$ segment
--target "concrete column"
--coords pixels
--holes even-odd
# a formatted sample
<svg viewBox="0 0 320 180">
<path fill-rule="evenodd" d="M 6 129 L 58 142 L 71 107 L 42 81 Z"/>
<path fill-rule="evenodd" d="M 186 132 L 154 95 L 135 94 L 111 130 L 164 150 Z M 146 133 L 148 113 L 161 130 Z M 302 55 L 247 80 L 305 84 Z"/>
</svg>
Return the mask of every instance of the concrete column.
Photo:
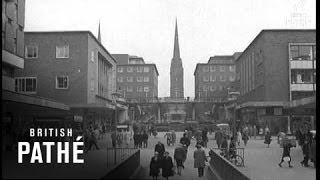
<svg viewBox="0 0 320 180">
<path fill-rule="evenodd" d="M 161 123 L 161 115 L 160 108 L 160 104 L 158 104 L 157 107 L 158 119 L 158 123 Z"/>
</svg>

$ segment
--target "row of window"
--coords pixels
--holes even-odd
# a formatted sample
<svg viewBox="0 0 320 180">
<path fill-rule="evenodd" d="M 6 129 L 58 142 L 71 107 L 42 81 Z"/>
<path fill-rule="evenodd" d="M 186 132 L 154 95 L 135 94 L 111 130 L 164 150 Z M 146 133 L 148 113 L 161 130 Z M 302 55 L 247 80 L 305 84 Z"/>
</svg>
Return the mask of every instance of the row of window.
<svg viewBox="0 0 320 180">
<path fill-rule="evenodd" d="M 18 77 L 16 78 L 15 79 L 15 91 L 17 92 L 32 93 L 36 93 L 37 85 L 37 78 L 35 77 Z M 68 76 L 56 76 L 56 89 L 68 89 L 69 85 L 69 80 Z"/>
<path fill-rule="evenodd" d="M 69 45 L 62 45 L 60 46 L 56 46 L 56 58 L 69 58 Z M 38 46 L 32 45 L 27 45 L 25 48 L 25 57 L 28 58 L 38 58 Z"/>
<path fill-rule="evenodd" d="M 148 76 L 143 77 L 141 76 L 136 78 L 136 82 L 149 82 L 149 80 L 150 80 Z M 128 77 L 126 78 L 127 82 L 133 82 L 133 77 Z M 123 77 L 118 77 L 117 81 L 119 82 L 123 82 Z"/>
<path fill-rule="evenodd" d="M 143 67 L 139 66 L 135 68 L 135 71 L 139 73 L 148 72 L 150 71 L 150 68 L 148 67 Z M 127 72 L 134 72 L 134 67 L 128 67 L 126 68 Z M 118 67 L 118 72 L 121 73 L 124 71 L 124 67 Z"/>
<path fill-rule="evenodd" d="M 210 72 L 208 71 L 213 72 L 221 70 L 219 71 L 221 72 L 225 72 L 227 68 L 228 69 L 229 69 L 230 72 L 235 72 L 235 66 L 233 65 L 226 66 L 224 65 L 212 65 L 209 67 L 210 66 L 205 66 L 201 69 L 203 69 L 203 72 Z"/>
<path fill-rule="evenodd" d="M 291 46 L 290 44 L 290 59 L 293 60 L 316 60 L 316 45 L 296 45 L 292 44 Z"/>
<path fill-rule="evenodd" d="M 203 87 L 199 87 L 199 91 L 221 91 L 225 88 L 223 86 L 219 85 L 210 85 L 212 86 L 206 85 L 201 86 Z"/>
<path fill-rule="evenodd" d="M 228 81 L 228 80 L 232 82 L 235 81 L 235 77 L 234 75 L 230 76 L 226 76 L 220 75 L 218 80 L 217 76 L 211 75 L 213 76 L 208 77 L 210 76 L 203 76 L 203 81 L 206 82 L 213 81 L 211 82 L 218 81 Z"/>
<path fill-rule="evenodd" d="M 150 91 L 149 86 L 138 86 L 136 89 L 137 92 L 149 92 Z M 127 92 L 133 92 L 133 87 L 131 86 L 127 86 L 126 89 Z"/>
</svg>

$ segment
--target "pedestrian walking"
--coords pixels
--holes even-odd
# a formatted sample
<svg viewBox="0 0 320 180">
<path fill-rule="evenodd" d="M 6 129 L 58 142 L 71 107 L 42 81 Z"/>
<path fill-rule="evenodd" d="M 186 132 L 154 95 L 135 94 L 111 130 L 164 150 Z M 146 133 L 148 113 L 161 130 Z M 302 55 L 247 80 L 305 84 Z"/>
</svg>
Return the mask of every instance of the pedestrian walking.
<svg viewBox="0 0 320 180">
<path fill-rule="evenodd" d="M 254 139 L 256 139 L 257 129 L 255 124 L 253 127 L 253 133 Z"/>
<path fill-rule="evenodd" d="M 315 169 L 316 167 L 316 135 L 314 135 L 310 148 L 310 155 L 309 155 L 311 162 L 313 162 Z"/>
<path fill-rule="evenodd" d="M 140 148 L 142 148 L 143 139 L 143 135 L 142 132 L 140 132 L 137 134 L 138 146 Z"/>
<path fill-rule="evenodd" d="M 157 152 L 155 152 L 153 157 L 151 159 L 150 166 L 150 170 L 149 175 L 152 176 L 153 180 L 157 180 L 157 178 L 159 175 L 161 165 L 161 161 L 159 157 L 159 153 Z"/>
<path fill-rule="evenodd" d="M 169 152 L 165 151 L 167 152 L 164 152 L 164 156 L 162 160 L 162 176 L 168 180 L 168 176 L 169 177 L 174 175 L 173 170 L 173 163 L 172 159 L 169 155 Z"/>
<path fill-rule="evenodd" d="M 220 148 L 224 157 L 225 155 L 226 157 L 227 153 L 228 146 L 227 137 L 225 136 L 223 136 L 223 139 L 221 144 L 221 148 Z"/>
<path fill-rule="evenodd" d="M 170 146 L 172 138 L 172 134 L 169 132 L 168 132 L 164 135 L 164 139 L 165 137 L 167 141 L 167 145 Z"/>
<path fill-rule="evenodd" d="M 267 145 L 268 149 L 271 142 L 272 138 L 271 140 L 271 133 L 268 131 L 266 131 L 266 133 L 264 143 L 268 145 L 268 147 Z"/>
<path fill-rule="evenodd" d="M 176 134 L 174 130 L 172 130 L 172 135 L 171 133 L 172 139 L 172 143 L 174 147 L 176 140 Z"/>
<path fill-rule="evenodd" d="M 197 148 L 194 152 L 193 158 L 194 156 L 194 168 L 198 168 L 198 176 L 201 177 L 204 175 L 205 162 L 207 161 L 205 153 L 206 152 L 202 149 L 200 144 L 197 144 L 196 147 Z"/>
<path fill-rule="evenodd" d="M 148 135 L 146 131 L 145 130 L 142 136 L 143 136 L 143 147 L 146 148 L 148 147 Z"/>
<path fill-rule="evenodd" d="M 306 132 L 303 135 L 303 142 L 304 142 L 302 147 L 304 158 L 302 162 L 301 163 L 302 166 L 309 167 L 308 163 L 309 159 L 309 153 L 312 141 L 312 135 L 309 128 L 308 128 Z"/>
<path fill-rule="evenodd" d="M 90 151 L 93 145 L 94 145 L 97 151 L 98 149 L 99 151 L 99 148 L 97 144 L 97 137 L 94 131 L 94 130 L 91 129 L 89 133 L 90 133 L 89 142 L 89 146 L 87 150 L 88 153 L 89 149 Z"/>
<path fill-rule="evenodd" d="M 180 139 L 180 143 L 187 146 L 187 149 L 189 147 L 190 143 L 190 139 L 188 138 L 186 133 L 184 133 L 182 138 Z"/>
<path fill-rule="evenodd" d="M 117 139 L 116 133 L 115 129 L 111 134 L 112 147 L 115 148 L 116 148 L 116 147 L 117 141 L 116 143 Z"/>
<path fill-rule="evenodd" d="M 155 152 L 158 152 L 159 154 L 159 158 L 162 159 L 165 151 L 164 143 L 163 145 L 159 140 L 158 142 L 155 146 Z"/>
<path fill-rule="evenodd" d="M 248 132 L 249 131 L 244 131 L 242 138 L 243 142 L 244 140 L 244 145 L 246 146 L 249 139 Z"/>
<path fill-rule="evenodd" d="M 208 137 L 207 135 L 208 131 L 205 127 L 204 130 L 202 132 L 202 138 L 203 146 L 206 147 L 207 147 Z"/>
<path fill-rule="evenodd" d="M 187 152 L 186 145 L 184 145 L 180 143 L 178 146 L 178 147 L 175 148 L 174 153 L 174 159 L 176 163 L 177 169 L 177 174 L 181 176 L 181 172 L 183 168 L 184 170 L 184 164 L 183 164 L 185 161 L 187 156 Z"/>
<path fill-rule="evenodd" d="M 138 134 L 135 132 L 134 131 L 133 138 L 134 144 L 134 148 L 138 148 Z"/>
<path fill-rule="evenodd" d="M 283 152 L 282 156 L 281 161 L 278 165 L 281 167 L 282 167 L 282 163 L 285 161 L 287 161 L 290 168 L 292 168 L 291 161 L 290 148 L 293 147 L 288 138 L 286 137 L 284 137 L 282 141 L 283 145 Z"/>
<path fill-rule="evenodd" d="M 222 143 L 223 137 L 221 130 L 220 129 L 215 133 L 215 137 L 218 148 L 220 148 Z"/>
<path fill-rule="evenodd" d="M 242 136 L 240 131 L 237 131 L 237 142 L 239 147 L 241 142 Z"/>
</svg>

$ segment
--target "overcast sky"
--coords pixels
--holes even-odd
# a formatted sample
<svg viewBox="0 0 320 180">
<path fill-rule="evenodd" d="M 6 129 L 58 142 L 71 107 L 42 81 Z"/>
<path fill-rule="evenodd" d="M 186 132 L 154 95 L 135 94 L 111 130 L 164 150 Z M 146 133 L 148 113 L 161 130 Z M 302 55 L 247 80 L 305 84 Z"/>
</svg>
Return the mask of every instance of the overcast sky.
<svg viewBox="0 0 320 180">
<path fill-rule="evenodd" d="M 99 19 L 101 23 L 101 33 L 102 43 L 110 53 L 120 53 L 141 56 L 148 62 L 156 64 L 159 72 L 159 97 L 169 96 L 170 82 L 169 70 L 173 52 L 175 18 L 177 17 L 178 23 L 180 52 L 184 69 L 184 82 L 185 96 L 194 97 L 194 71 L 197 63 L 206 63 L 211 55 L 230 55 L 238 51 L 243 51 L 262 29 L 280 29 L 287 28 L 316 29 L 316 0 L 26 0 L 26 10 L 25 31 L 88 30 L 97 36 Z M 293 16 L 302 16 L 299 21 Z"/>
</svg>

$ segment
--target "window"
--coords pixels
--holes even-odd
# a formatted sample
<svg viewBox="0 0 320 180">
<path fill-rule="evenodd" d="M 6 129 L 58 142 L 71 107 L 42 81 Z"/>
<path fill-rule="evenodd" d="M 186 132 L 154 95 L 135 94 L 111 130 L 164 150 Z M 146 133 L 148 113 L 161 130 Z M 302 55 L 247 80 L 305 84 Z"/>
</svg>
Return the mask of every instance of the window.
<svg viewBox="0 0 320 180">
<path fill-rule="evenodd" d="M 209 67 L 208 66 L 204 66 L 203 68 L 203 72 L 209 72 Z"/>
<path fill-rule="evenodd" d="M 204 85 L 203 87 L 203 91 L 206 91 L 204 92 L 208 91 L 209 87 L 210 86 Z"/>
<path fill-rule="evenodd" d="M 225 66 L 220 66 L 220 71 L 223 72 L 225 71 Z"/>
<path fill-rule="evenodd" d="M 212 72 L 216 71 L 216 66 L 210 66 L 210 72 Z"/>
<path fill-rule="evenodd" d="M 209 81 L 209 77 L 207 76 L 203 76 L 203 80 L 204 82 L 208 82 Z"/>
<path fill-rule="evenodd" d="M 36 46 L 26 46 L 25 53 L 25 57 L 28 58 L 38 58 L 38 47 Z"/>
<path fill-rule="evenodd" d="M 123 82 L 123 77 L 118 77 L 118 82 Z"/>
<path fill-rule="evenodd" d="M 137 70 L 137 72 L 142 73 L 143 71 L 143 67 L 139 67 L 138 65 Z"/>
<path fill-rule="evenodd" d="M 144 67 L 144 72 L 149 72 L 149 67 Z"/>
<path fill-rule="evenodd" d="M 229 71 L 231 72 L 235 72 L 235 66 L 231 65 L 233 66 L 229 66 Z"/>
<path fill-rule="evenodd" d="M 216 82 L 216 76 L 215 75 L 211 75 L 210 77 L 210 81 L 214 82 L 215 80 Z"/>
<path fill-rule="evenodd" d="M 69 56 L 69 46 L 67 45 L 63 45 L 65 46 L 56 46 L 56 58 L 68 58 Z"/>
<path fill-rule="evenodd" d="M 143 91 L 143 87 L 142 86 L 138 86 L 137 88 L 137 92 L 142 92 Z"/>
<path fill-rule="evenodd" d="M 118 67 L 118 72 L 122 73 L 123 71 L 123 67 Z"/>
<path fill-rule="evenodd" d="M 133 72 L 133 68 L 131 67 L 127 67 L 127 72 Z"/>
<path fill-rule="evenodd" d="M 133 90 L 132 86 L 128 86 L 127 88 L 127 92 L 133 92 Z"/>
<path fill-rule="evenodd" d="M 210 86 L 210 90 L 213 91 L 217 90 L 216 89 L 215 85 L 211 85 L 213 86 Z"/>
<path fill-rule="evenodd" d="M 310 45 L 290 45 L 290 56 L 292 60 L 311 60 L 312 54 L 312 46 Z"/>
<path fill-rule="evenodd" d="M 68 76 L 57 76 L 56 79 L 56 89 L 68 89 L 69 79 L 68 81 Z"/>
<path fill-rule="evenodd" d="M 149 77 L 147 76 L 145 77 L 144 78 L 144 82 L 149 82 Z"/>
<path fill-rule="evenodd" d="M 20 78 L 15 78 L 15 91 L 18 92 L 32 93 L 36 93 L 37 81 L 36 77 L 18 77 Z"/>
<path fill-rule="evenodd" d="M 231 75 L 230 77 L 229 75 L 229 81 L 231 81 L 231 82 L 235 81 L 235 76 Z"/>
<path fill-rule="evenodd" d="M 149 87 L 147 86 L 144 87 L 144 92 L 149 92 Z"/>
<path fill-rule="evenodd" d="M 143 81 L 143 77 L 137 77 L 137 82 L 142 82 Z"/>
<path fill-rule="evenodd" d="M 127 82 L 133 82 L 133 77 L 127 77 Z"/>
<path fill-rule="evenodd" d="M 95 60 L 95 55 L 94 51 L 91 51 L 91 61 L 94 62 Z"/>
<path fill-rule="evenodd" d="M 221 75 L 220 77 L 220 81 L 225 81 L 225 79 L 226 81 L 225 76 Z"/>
</svg>

